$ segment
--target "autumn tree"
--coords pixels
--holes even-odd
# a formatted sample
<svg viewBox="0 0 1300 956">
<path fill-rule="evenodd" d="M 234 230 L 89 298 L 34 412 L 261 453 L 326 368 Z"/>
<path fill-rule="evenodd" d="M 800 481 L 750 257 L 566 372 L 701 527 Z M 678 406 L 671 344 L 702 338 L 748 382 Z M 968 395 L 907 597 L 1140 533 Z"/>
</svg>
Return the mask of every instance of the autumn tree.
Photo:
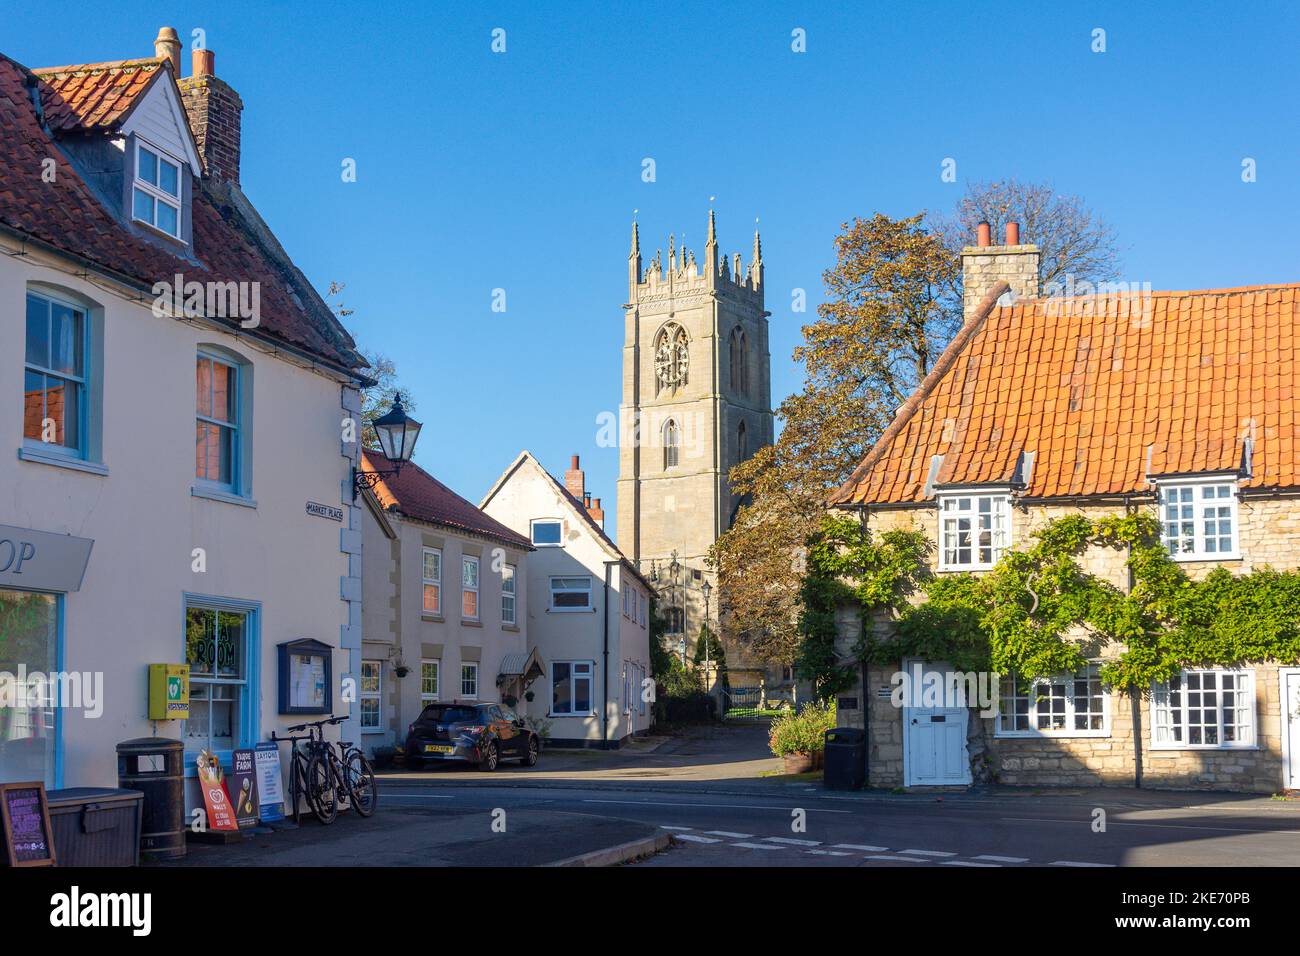
<svg viewBox="0 0 1300 956">
<path fill-rule="evenodd" d="M 792 664 L 800 639 L 795 627 L 800 612 L 803 551 L 824 513 L 827 492 L 841 484 L 892 420 L 896 410 L 923 378 L 962 323 L 960 249 L 973 241 L 979 221 L 987 221 L 998 236 L 1008 221 L 1019 222 L 1022 236 L 1042 248 L 1041 280 L 1045 295 L 1085 282 L 1097 284 L 1117 275 L 1118 256 L 1113 232 L 1080 198 L 1061 194 L 1048 185 L 1007 181 L 971 184 L 951 215 L 894 219 L 880 214 L 845 224 L 835 241 L 836 263 L 823 275 L 828 299 L 818 309 L 818 319 L 802 328 L 804 342 L 794 353 L 806 370 L 804 387 L 775 410 L 782 423 L 780 439 L 730 471 L 733 490 L 743 496 L 734 524 L 712 548 L 711 559 L 719 574 L 727 633 L 761 660 Z"/>
</svg>

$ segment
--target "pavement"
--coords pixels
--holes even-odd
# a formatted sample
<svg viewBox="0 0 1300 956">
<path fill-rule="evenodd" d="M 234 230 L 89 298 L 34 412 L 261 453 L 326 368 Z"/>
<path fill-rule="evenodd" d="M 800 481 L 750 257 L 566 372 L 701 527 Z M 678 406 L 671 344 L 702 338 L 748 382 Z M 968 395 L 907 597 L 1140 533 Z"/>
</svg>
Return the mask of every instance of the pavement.
<svg viewBox="0 0 1300 956">
<path fill-rule="evenodd" d="M 233 846 L 192 845 L 184 865 L 597 865 L 745 867 L 836 866 L 967 869 L 1010 867 L 1090 868 L 1124 866 L 1288 866 L 1300 859 L 1300 803 L 1247 794 L 1137 790 L 1126 788 L 1043 789 L 988 787 L 953 793 L 875 791 L 833 792 L 807 777 L 784 777 L 766 748 L 766 726 L 754 725 L 697 727 L 678 737 L 645 741 L 616 752 L 546 750 L 537 768 L 504 765 L 491 774 L 459 766 L 382 773 L 380 811 L 368 821 L 346 813 L 329 829 L 307 821 L 300 830 L 253 838 Z"/>
</svg>

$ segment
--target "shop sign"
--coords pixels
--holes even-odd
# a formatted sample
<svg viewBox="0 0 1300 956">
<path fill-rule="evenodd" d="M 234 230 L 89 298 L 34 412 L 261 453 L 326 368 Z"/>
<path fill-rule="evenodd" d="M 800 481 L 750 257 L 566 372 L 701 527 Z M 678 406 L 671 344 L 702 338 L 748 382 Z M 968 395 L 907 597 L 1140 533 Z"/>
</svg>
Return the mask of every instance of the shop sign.
<svg viewBox="0 0 1300 956">
<path fill-rule="evenodd" d="M 331 506 L 315 502 L 309 501 L 306 504 L 306 514 L 314 516 L 324 518 L 338 522 L 342 522 L 344 514 L 341 508 Z"/>
<path fill-rule="evenodd" d="M 94 540 L 89 539 L 0 525 L 0 587 L 17 587 L 33 590 L 61 592 L 74 592 L 80 589 Z"/>
<path fill-rule="evenodd" d="M 199 753 L 197 762 L 199 787 L 202 791 L 207 818 L 207 825 L 209 830 L 234 831 L 239 829 L 223 775 L 219 760 L 204 748 Z"/>
<path fill-rule="evenodd" d="M 259 806 L 257 793 L 255 759 L 254 751 L 250 749 L 239 749 L 232 752 L 232 770 L 228 780 L 228 791 L 232 798 L 237 826 L 241 829 L 250 828 L 257 824 Z"/>
<path fill-rule="evenodd" d="M 11 866 L 53 866 L 56 862 L 47 800 L 43 782 L 0 784 L 0 826 L 2 830 L 4 861 Z"/>
<path fill-rule="evenodd" d="M 279 744 L 273 742 L 263 742 L 256 745 L 254 752 L 257 797 L 260 802 L 258 816 L 264 822 L 284 819 L 284 798 Z"/>
</svg>

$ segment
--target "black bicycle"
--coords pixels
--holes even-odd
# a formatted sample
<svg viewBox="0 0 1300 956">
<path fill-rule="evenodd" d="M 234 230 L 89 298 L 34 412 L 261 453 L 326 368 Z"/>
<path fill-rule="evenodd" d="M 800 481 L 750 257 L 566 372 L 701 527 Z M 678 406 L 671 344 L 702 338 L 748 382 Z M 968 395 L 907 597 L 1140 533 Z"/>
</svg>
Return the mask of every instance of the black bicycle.
<svg viewBox="0 0 1300 956">
<path fill-rule="evenodd" d="M 345 798 L 354 810 L 363 817 L 371 816 L 377 807 L 378 791 L 372 767 L 360 748 L 346 741 L 340 743 L 341 753 L 332 742 L 323 739 L 323 726 L 332 724 L 337 725 L 350 718 L 346 716 L 332 717 L 289 727 L 290 734 L 307 730 L 307 736 L 276 737 L 273 732 L 271 740 L 291 742 L 290 790 L 295 823 L 300 821 L 301 806 L 304 801 L 320 822 L 327 825 L 337 818 L 340 800 Z M 306 747 L 296 745 L 305 741 Z"/>
<path fill-rule="evenodd" d="M 344 799 L 361 817 L 370 817 L 377 810 L 378 790 L 372 767 L 360 748 L 348 741 L 341 741 L 337 747 L 331 742 L 323 741 L 312 752 L 308 765 L 306 778 L 309 800 L 318 818 L 325 824 L 337 818 L 340 802 Z M 350 718 L 333 716 L 319 724 L 340 724 Z"/>
</svg>

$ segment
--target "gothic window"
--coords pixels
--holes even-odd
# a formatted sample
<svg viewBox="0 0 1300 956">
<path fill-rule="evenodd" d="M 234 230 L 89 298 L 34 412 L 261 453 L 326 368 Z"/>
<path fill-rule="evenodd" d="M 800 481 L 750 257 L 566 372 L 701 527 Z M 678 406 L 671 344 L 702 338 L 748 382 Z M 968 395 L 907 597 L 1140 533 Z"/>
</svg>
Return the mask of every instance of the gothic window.
<svg viewBox="0 0 1300 956">
<path fill-rule="evenodd" d="M 677 424 L 671 418 L 665 425 L 663 430 L 664 462 L 665 469 L 678 466 L 680 458 L 680 432 Z"/>
<path fill-rule="evenodd" d="M 748 450 L 747 427 L 744 421 L 740 421 L 737 431 L 737 463 L 744 462 L 748 456 Z"/>
<path fill-rule="evenodd" d="M 748 396 L 748 376 L 746 338 L 744 331 L 740 327 L 736 327 L 733 331 L 730 338 L 730 380 L 734 391 L 740 396 Z"/>
<path fill-rule="evenodd" d="M 689 366 L 689 350 L 685 330 L 675 323 L 669 323 L 659 334 L 656 340 L 654 355 L 656 379 L 658 389 L 683 387 L 687 382 Z"/>
</svg>

